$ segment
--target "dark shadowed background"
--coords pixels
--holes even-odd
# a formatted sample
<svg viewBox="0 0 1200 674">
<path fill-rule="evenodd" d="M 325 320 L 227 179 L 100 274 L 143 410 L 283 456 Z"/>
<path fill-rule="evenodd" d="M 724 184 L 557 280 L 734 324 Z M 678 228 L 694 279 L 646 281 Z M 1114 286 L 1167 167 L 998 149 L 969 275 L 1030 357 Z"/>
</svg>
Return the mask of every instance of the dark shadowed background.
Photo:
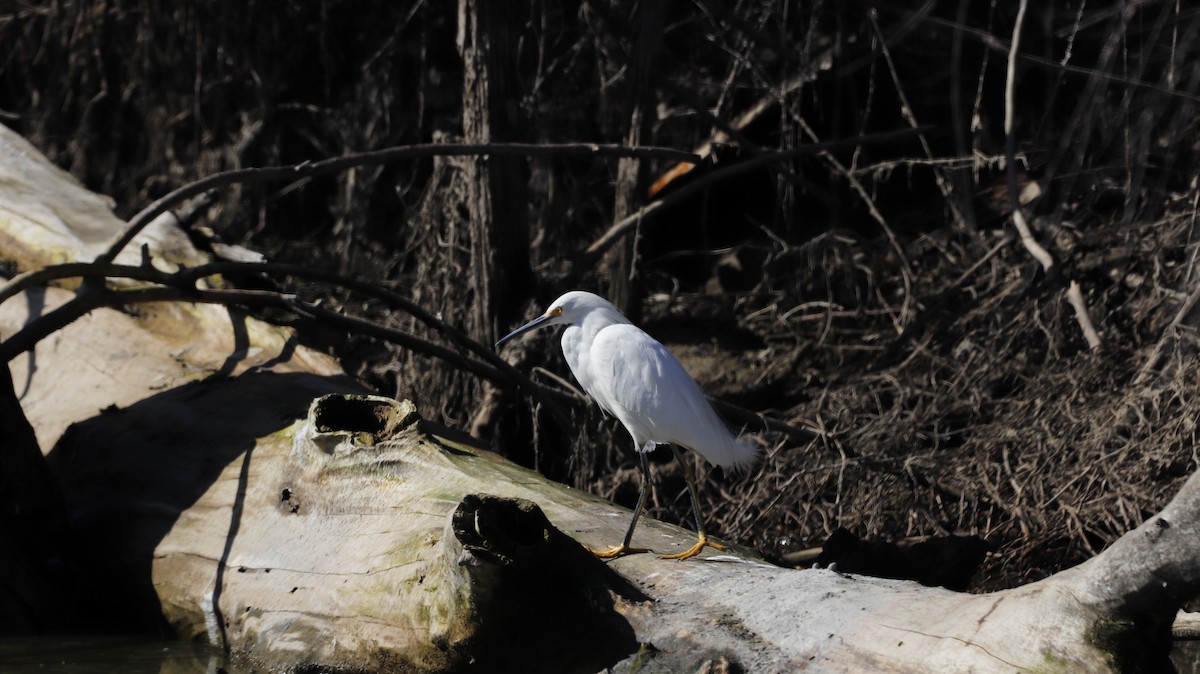
<svg viewBox="0 0 1200 674">
<path fill-rule="evenodd" d="M 667 181 L 673 162 L 571 157 L 437 158 L 363 167 L 331 176 L 224 188 L 197 218 L 198 236 L 249 246 L 272 259 L 328 268 L 396 290 L 487 345 L 568 288 L 586 288 L 609 296 L 677 353 L 710 394 L 797 430 L 763 430 L 751 414 L 736 419 L 766 447 L 766 460 L 745 476 L 702 468 L 702 501 L 713 533 L 775 556 L 823 543 L 839 526 L 874 539 L 977 534 L 995 548 L 972 587 L 987 589 L 1027 582 L 1087 558 L 1160 507 L 1195 466 L 1200 379 L 1197 375 L 1197 103 L 1200 99 L 1200 9 L 1182 2 L 1031 3 L 1014 72 L 1016 185 L 1035 237 L 1054 255 L 1058 272 L 1047 275 L 1013 234 L 1003 126 L 1005 74 L 1017 3 L 932 0 L 923 3 L 682 0 L 651 5 L 615 0 L 588 2 L 137 2 L 6 2 L 0 10 L 0 119 L 95 191 L 109 195 L 124 218 L 181 184 L 227 169 L 300 163 L 389 146 L 432 142 L 631 143 L 702 151 L 703 165 Z M 637 470 L 626 433 L 591 405 L 573 406 L 567 433 L 518 391 L 499 391 L 444 363 L 369 339 L 309 325 L 303 334 L 340 357 L 350 372 L 383 394 L 412 398 L 424 416 L 483 435 L 498 451 L 559 479 L 632 506 Z M 646 219 L 602 257 L 584 253 L 614 221 L 707 175 L 766 153 L 914 126 L 928 126 L 921 136 L 777 161 L 721 181 Z M 437 341 L 437 335 L 409 317 L 345 291 L 316 284 L 290 287 L 304 297 Z M 655 457 L 654 517 L 689 522 L 682 474 L 663 449 Z M 570 380 L 552 334 L 506 350 L 520 368 L 551 384 L 543 369 Z M 1103 345 L 1090 350 L 1064 291 L 1078 281 Z"/>
</svg>

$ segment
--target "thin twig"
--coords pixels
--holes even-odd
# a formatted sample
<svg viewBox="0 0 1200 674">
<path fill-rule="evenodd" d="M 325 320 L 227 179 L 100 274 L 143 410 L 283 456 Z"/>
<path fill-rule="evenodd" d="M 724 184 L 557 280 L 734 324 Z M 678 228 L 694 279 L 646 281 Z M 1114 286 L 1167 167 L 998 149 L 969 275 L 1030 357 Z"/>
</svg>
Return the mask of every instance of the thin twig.
<svg viewBox="0 0 1200 674">
<path fill-rule="evenodd" d="M 1013 132 L 1015 85 L 1015 65 L 1020 42 L 1021 28 L 1027 6 L 1027 0 L 1021 0 L 1013 29 L 1012 46 L 1008 55 L 1006 76 L 1004 130 L 1006 135 L 1007 175 L 1008 179 L 1009 197 L 1012 204 L 1012 218 L 1023 244 L 1031 255 L 1040 263 L 1044 271 L 1049 274 L 1055 265 L 1053 257 L 1035 239 L 1025 219 L 1019 202 L 1016 178 L 1015 151 L 1015 137 Z"/>
<path fill-rule="evenodd" d="M 893 326 L 898 334 L 903 332 L 912 319 L 913 289 L 913 282 L 911 265 L 900 243 L 890 225 L 876 206 L 868 191 L 862 183 L 849 169 L 828 152 L 822 152 L 821 156 L 843 175 L 867 208 L 868 212 L 879 225 L 897 257 L 904 289 L 904 298 L 898 319 L 893 321 Z M 803 117 L 797 117 L 797 121 L 806 134 L 813 140 L 817 140 L 816 133 Z"/>
<path fill-rule="evenodd" d="M 1076 280 L 1071 280 L 1067 292 L 1068 299 L 1074 310 L 1077 320 L 1090 349 L 1098 349 L 1101 345 L 1101 340 L 1092 321 L 1079 284 Z"/>
<path fill-rule="evenodd" d="M 660 78 L 659 85 L 671 94 L 688 102 L 693 112 L 715 129 L 711 136 L 693 150 L 699 157 L 706 158 L 712 154 L 715 146 L 732 140 L 751 156 L 759 156 L 765 151 L 745 135 L 743 130 L 776 104 L 782 105 L 786 96 L 807 83 L 815 80 L 820 69 L 826 67 L 834 51 L 832 47 L 811 60 L 803 71 L 788 78 L 733 119 L 728 122 L 706 109 L 693 90 L 675 83 L 665 78 Z M 668 184 L 694 169 L 697 164 L 681 162 L 658 177 L 647 192 L 652 198 L 665 189 Z M 792 181 L 802 180 L 785 167 L 780 170 Z"/>
<path fill-rule="evenodd" d="M 824 431 L 805 426 L 797 426 L 781 420 L 773 418 L 762 413 L 710 396 L 706 396 L 713 405 L 723 417 L 732 422 L 760 425 L 764 430 L 779 432 L 798 442 L 808 442 L 815 438 L 825 435 Z"/>
<path fill-rule="evenodd" d="M 1162 335 L 1156 344 L 1152 352 L 1136 376 L 1133 382 L 1135 386 L 1145 383 L 1149 376 L 1161 362 L 1167 345 L 1173 342 L 1178 332 L 1179 327 L 1200 300 L 1200 287 L 1197 287 L 1185 300 L 1180 306 L 1170 324 L 1162 331 Z"/>
<path fill-rule="evenodd" d="M 0 287 L 0 304 L 29 288 L 45 286 L 52 281 L 71 278 L 119 277 L 148 282 L 161 283 L 164 273 L 154 267 L 118 265 L 107 262 L 74 262 L 44 267 L 17 274 Z"/>
<path fill-rule="evenodd" d="M 1026 53 L 1016 56 L 1022 61 L 1056 71 L 1093 78 L 1099 78 L 1125 86 L 1145 89 L 1183 100 L 1200 102 L 1200 95 L 1181 89 L 1174 89 L 1149 81 L 1140 80 L 1105 71 L 1101 69 L 1063 64 L 1056 60 L 1033 54 Z M 955 30 L 978 41 L 990 50 L 1009 54 L 1015 50 L 985 30 L 936 16 L 923 15 L 917 17 L 920 22 L 933 25 L 944 29 Z M 909 10 L 887 3 L 871 0 L 869 5 L 894 14 L 909 15 Z M 1126 9 L 1132 11 L 1144 4 L 1148 4 L 1149 0 L 1137 0 L 1126 4 Z"/>
<path fill-rule="evenodd" d="M 919 125 L 903 88 L 886 39 L 877 21 L 877 11 L 873 7 L 868 12 L 868 17 L 880 44 L 880 49 L 888 68 L 900 105 L 900 113 L 913 129 L 918 129 Z M 945 200 L 958 222 L 966 227 L 967 221 L 954 197 L 952 188 L 942 172 L 935 168 L 933 172 L 935 181 Z M 926 157 L 933 158 L 932 148 L 923 133 L 918 136 Z M 936 2 L 927 2 L 909 21 L 915 23 L 915 18 L 928 13 Z"/>
<path fill-rule="evenodd" d="M 1004 128 L 1006 136 L 1007 178 L 1012 220 L 1027 251 L 1039 262 L 1046 273 L 1050 276 L 1055 266 L 1055 261 L 1048 251 L 1035 239 L 1024 217 L 1018 195 L 1015 159 L 1015 136 L 1013 132 L 1015 85 L 1015 66 L 1020 44 L 1021 28 L 1029 0 L 1021 0 L 1014 25 L 1011 46 L 1008 57 L 1005 90 L 1005 107 Z M 1078 283 L 1071 280 L 1067 292 L 1068 301 L 1073 308 L 1082 332 L 1091 349 L 1100 348 L 1101 341 L 1092 321 Z"/>
</svg>

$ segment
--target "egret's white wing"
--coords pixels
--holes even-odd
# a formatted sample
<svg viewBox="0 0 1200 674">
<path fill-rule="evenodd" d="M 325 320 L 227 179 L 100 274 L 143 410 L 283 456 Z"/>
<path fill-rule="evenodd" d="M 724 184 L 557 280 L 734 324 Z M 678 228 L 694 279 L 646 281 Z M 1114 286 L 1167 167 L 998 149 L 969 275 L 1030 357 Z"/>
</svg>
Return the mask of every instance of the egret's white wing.
<svg viewBox="0 0 1200 674">
<path fill-rule="evenodd" d="M 648 441 L 661 444 L 672 443 L 693 449 L 713 463 L 725 466 L 747 463 L 755 458 L 756 450 L 736 439 L 713 409 L 694 380 L 677 360 L 663 345 L 635 326 L 626 324 L 606 327 L 598 333 L 590 349 L 590 366 L 595 398 L 627 427 L 639 447 Z"/>
</svg>

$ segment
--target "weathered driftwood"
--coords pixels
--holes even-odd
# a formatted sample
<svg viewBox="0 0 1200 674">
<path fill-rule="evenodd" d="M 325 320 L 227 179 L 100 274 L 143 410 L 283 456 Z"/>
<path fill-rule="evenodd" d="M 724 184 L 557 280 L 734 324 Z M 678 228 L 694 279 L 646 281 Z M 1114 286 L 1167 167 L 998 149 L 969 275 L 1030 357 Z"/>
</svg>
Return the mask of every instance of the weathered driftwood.
<svg viewBox="0 0 1200 674">
<path fill-rule="evenodd" d="M 682 563 L 642 553 L 601 564 L 575 542 L 598 546 L 620 539 L 629 513 L 583 493 L 559 486 L 421 420 L 411 405 L 362 395 L 329 360 L 290 343 L 287 333 L 214 307 L 174 306 L 134 316 L 102 309 L 68 326 L 12 365 L 18 394 L 61 487 L 71 527 L 65 557 L 80 590 L 81 613 L 110 629 L 157 623 L 273 668 L 464 669 L 679 671 L 728 662 L 748 671 L 1099 671 L 1138 663 L 1152 668 L 1162 656 L 1176 607 L 1196 592 L 1200 571 L 1200 478 L 1193 477 L 1164 511 L 1084 565 L 1032 585 L 987 595 L 966 595 L 904 582 L 772 567 L 749 554 L 710 552 Z M 59 173 L 7 167 L 0 185 L 0 256 L 27 265 L 80 257 L 120 226 L 110 214 L 100 217 L 84 195 L 56 200 L 55 189 L 80 190 Z M 0 331 L 5 335 L 70 294 L 54 289 L 0 305 Z M 688 531 L 649 520 L 633 542 L 661 553 L 680 550 L 694 540 Z M 32 150 L 0 131 L 0 163 L 31 161 Z M 54 254 L 37 255 L 42 227 L 54 229 Z M 152 240 L 146 249 L 158 265 L 169 255 Z M 32 198 L 57 204 L 53 218 L 20 215 L 50 211 Z M 11 189 L 24 176 L 37 176 L 37 189 Z"/>
<path fill-rule="evenodd" d="M 736 663 L 747 671 L 1011 671 L 1015 669 L 1101 671 L 1164 655 L 1173 611 L 1171 598 L 1190 596 L 1200 540 L 1200 478 L 1194 478 L 1167 509 L 1091 562 L 1036 584 L 987 595 L 961 594 L 905 582 L 842 575 L 832 570 L 784 570 L 739 554 L 710 554 L 691 562 L 676 562 L 641 553 L 606 565 L 590 558 L 571 538 L 596 547 L 618 537 L 627 513 L 508 464 L 483 449 L 447 440 L 421 427 L 411 405 L 376 398 L 336 396 L 319 400 L 304 423 L 258 442 L 249 459 L 233 463 L 157 547 L 154 572 L 166 616 L 180 633 L 222 639 L 259 661 L 287 665 L 313 663 L 371 670 L 388 661 L 437 670 L 473 662 L 491 667 L 577 671 L 651 663 L 651 671 L 694 670 L 708 661 Z M 635 542 L 660 552 L 673 552 L 691 542 L 688 532 L 651 522 Z M 223 567 L 215 560 L 225 560 L 219 602 L 210 601 Z M 239 512 L 231 537 L 229 512 Z"/>
<path fill-rule="evenodd" d="M 98 517 L 96 543 L 126 540 L 109 552 L 128 566 L 109 564 L 108 575 L 132 583 L 150 558 L 155 593 L 167 621 L 180 636 L 207 640 L 264 665 L 287 668 L 311 665 L 370 671 L 391 664 L 428 672 L 479 664 L 480 668 L 591 672 L 609 664 L 631 670 L 636 660 L 656 671 L 678 671 L 725 660 L 751 671 L 1012 671 L 1018 669 L 1100 671 L 1164 653 L 1172 611 L 1157 609 L 1194 591 L 1200 478 L 1193 478 L 1169 508 L 1091 562 L 1036 584 L 987 595 L 960 594 L 910 583 L 844 575 L 832 570 L 787 571 L 740 554 L 712 554 L 679 563 L 643 553 L 604 564 L 592 558 L 574 540 L 597 546 L 619 537 L 628 513 L 508 463 L 485 449 L 456 441 L 422 423 L 410 404 L 353 394 L 318 398 L 305 420 L 266 436 L 232 458 L 199 496 L 162 483 L 119 495 L 84 486 L 96 476 L 80 475 L 77 481 L 92 505 L 123 512 L 123 524 Z M 219 440 L 202 420 L 231 390 L 188 393 L 189 409 L 176 409 L 163 424 L 154 409 L 177 406 L 174 393 L 162 393 L 127 419 L 100 417 L 65 438 L 58 448 L 79 471 L 86 464 L 118 475 L 140 471 L 161 448 L 118 430 L 135 418 L 147 438 L 162 437 L 174 423 L 194 430 L 171 441 L 172 473 L 197 474 Z M 689 532 L 650 521 L 634 542 L 661 552 L 677 551 L 692 542 Z M 163 513 L 177 514 L 161 536 L 127 536 Z M 122 453 L 100 445 L 99 437 L 120 434 Z"/>
<path fill-rule="evenodd" d="M 154 583 L 170 625 L 184 637 L 204 637 L 271 666 L 323 665 L 373 671 L 397 661 L 421 670 L 456 669 L 470 663 L 598 669 L 631 651 L 635 643 L 632 628 L 612 610 L 611 588 L 638 597 L 631 586 L 547 522 L 532 502 L 542 502 L 561 525 L 595 531 L 596 521 L 619 520 L 617 509 L 502 461 L 486 450 L 452 441 L 424 431 L 411 404 L 370 397 L 334 395 L 316 400 L 306 421 L 262 439 L 240 462 L 233 462 L 155 548 Z M 528 499 L 520 502 L 498 500 L 500 496 Z"/>
</svg>

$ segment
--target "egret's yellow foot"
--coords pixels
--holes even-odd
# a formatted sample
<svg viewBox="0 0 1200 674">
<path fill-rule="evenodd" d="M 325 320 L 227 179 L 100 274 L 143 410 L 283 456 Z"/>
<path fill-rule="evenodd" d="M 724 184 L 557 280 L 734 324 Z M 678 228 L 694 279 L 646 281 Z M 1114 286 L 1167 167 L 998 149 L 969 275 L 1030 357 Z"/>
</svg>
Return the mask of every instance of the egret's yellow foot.
<svg viewBox="0 0 1200 674">
<path fill-rule="evenodd" d="M 612 559 L 623 555 L 648 552 L 648 549 L 636 548 L 623 545 L 611 546 L 606 550 L 598 550 L 585 546 L 587 550 L 600 559 Z"/>
<path fill-rule="evenodd" d="M 699 554 L 703 548 L 708 547 L 723 551 L 727 549 L 724 545 L 708 540 L 706 534 L 702 533 L 698 535 L 697 543 L 687 550 L 679 553 L 667 555 L 662 555 L 660 559 L 677 559 L 681 560 L 690 558 Z"/>
</svg>

